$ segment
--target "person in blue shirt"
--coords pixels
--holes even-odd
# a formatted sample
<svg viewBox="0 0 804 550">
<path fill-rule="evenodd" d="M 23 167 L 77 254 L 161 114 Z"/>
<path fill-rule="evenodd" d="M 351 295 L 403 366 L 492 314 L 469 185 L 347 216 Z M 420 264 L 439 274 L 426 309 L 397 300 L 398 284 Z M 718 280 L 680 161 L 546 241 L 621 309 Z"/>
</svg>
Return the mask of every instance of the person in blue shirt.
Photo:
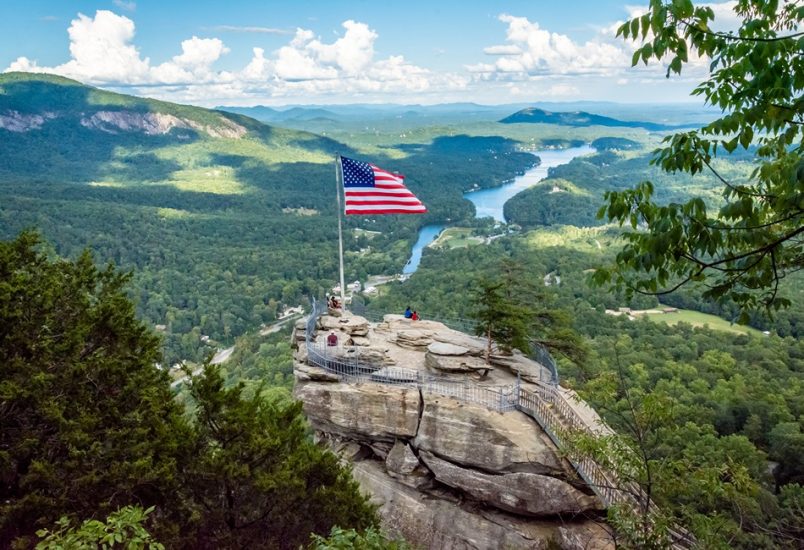
<svg viewBox="0 0 804 550">
<path fill-rule="evenodd" d="M 408 306 L 405 311 L 404 313 L 404 317 L 408 319 L 411 319 L 413 315 L 411 308 Z"/>
</svg>

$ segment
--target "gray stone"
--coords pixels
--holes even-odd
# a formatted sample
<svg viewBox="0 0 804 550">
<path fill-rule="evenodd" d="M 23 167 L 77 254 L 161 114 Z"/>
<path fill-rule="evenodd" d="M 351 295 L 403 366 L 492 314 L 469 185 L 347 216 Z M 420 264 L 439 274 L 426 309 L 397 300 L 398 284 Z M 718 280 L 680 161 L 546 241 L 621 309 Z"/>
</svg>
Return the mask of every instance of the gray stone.
<svg viewBox="0 0 804 550">
<path fill-rule="evenodd" d="M 297 382 L 293 395 L 303 402 L 305 411 L 313 427 L 318 430 L 347 437 L 361 441 L 394 441 L 398 438 L 410 438 L 416 435 L 419 417 L 420 393 L 415 389 L 374 384 L 349 385 L 309 381 L 310 382 Z"/>
<path fill-rule="evenodd" d="M 425 353 L 425 365 L 427 368 L 443 372 L 452 373 L 468 373 L 472 370 L 464 360 L 462 357 L 450 357 L 433 355 L 429 351 Z"/>
<path fill-rule="evenodd" d="M 330 382 L 339 382 L 339 377 L 319 367 L 298 363 L 294 363 L 294 372 L 298 380 Z"/>
<path fill-rule="evenodd" d="M 468 335 L 445 327 L 445 330 L 438 331 L 433 336 L 433 341 L 455 345 L 466 348 L 470 355 L 479 356 L 483 355 L 485 350 L 486 344 L 485 340 L 481 338 Z"/>
<path fill-rule="evenodd" d="M 386 459 L 386 467 L 388 471 L 401 474 L 411 474 L 417 468 L 421 466 L 418 458 L 413 452 L 410 446 L 400 441 L 396 441 Z"/>
<path fill-rule="evenodd" d="M 522 471 L 543 474 L 572 475 L 560 457 L 556 448 L 541 430 L 529 417 L 517 411 L 502 413 L 491 411 L 484 407 L 433 394 L 425 393 L 425 404 L 417 434 L 413 444 L 416 449 L 427 451 L 455 463 L 493 473 Z"/>
<path fill-rule="evenodd" d="M 557 546 L 567 550 L 578 550 L 574 541 L 586 539 L 587 549 L 592 550 L 613 550 L 614 546 L 605 530 L 590 521 L 574 521 L 566 519 L 559 523 L 552 521 L 520 518 L 500 512 L 491 512 L 440 498 L 433 494 L 423 494 L 386 475 L 381 465 L 374 461 L 361 461 L 354 465 L 353 474 L 363 490 L 370 495 L 372 504 L 378 505 L 383 528 L 390 534 L 403 537 L 418 548 L 434 550 L 546 550 L 561 540 L 559 530 L 563 528 L 565 540 L 572 540 L 572 546 Z"/>
<path fill-rule="evenodd" d="M 323 316 L 319 318 L 318 323 L 321 329 L 327 331 L 333 330 L 340 331 L 351 336 L 367 336 L 369 328 L 368 322 L 365 318 L 358 316 L 345 313 L 342 317 L 337 317 L 330 315 Z"/>
<path fill-rule="evenodd" d="M 429 344 L 427 349 L 429 354 L 440 356 L 458 356 L 465 355 L 469 352 L 468 348 L 450 343 L 436 341 Z"/>
<path fill-rule="evenodd" d="M 392 448 L 392 445 L 388 442 L 381 442 L 373 442 L 368 445 L 374 454 L 375 455 L 385 460 Z"/>
<path fill-rule="evenodd" d="M 421 451 L 421 458 L 439 482 L 460 490 L 480 501 L 506 511 L 529 516 L 551 516 L 559 514 L 575 513 L 600 508 L 596 498 L 583 493 L 564 481 L 549 476 L 527 473 L 514 473 L 491 475 L 473 469 L 460 467 L 450 462 L 441 459 L 426 451 Z"/>
<path fill-rule="evenodd" d="M 370 346 L 371 342 L 369 338 L 365 337 L 357 336 L 352 336 L 351 340 L 352 340 L 353 345 L 358 346 Z"/>
<path fill-rule="evenodd" d="M 396 337 L 395 341 L 399 346 L 416 349 L 426 348 L 432 341 L 432 333 L 428 331 L 413 329 L 409 329 L 405 330 L 400 330 L 396 332 Z"/>
</svg>

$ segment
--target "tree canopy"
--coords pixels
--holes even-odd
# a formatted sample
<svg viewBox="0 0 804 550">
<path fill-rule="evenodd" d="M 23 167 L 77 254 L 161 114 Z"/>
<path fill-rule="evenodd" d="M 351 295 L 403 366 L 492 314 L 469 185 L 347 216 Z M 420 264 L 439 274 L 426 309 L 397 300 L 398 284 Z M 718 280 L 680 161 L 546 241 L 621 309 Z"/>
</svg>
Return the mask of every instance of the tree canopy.
<svg viewBox="0 0 804 550">
<path fill-rule="evenodd" d="M 618 35 L 643 42 L 633 55 L 633 64 L 668 59 L 667 75 L 680 74 L 685 64 L 709 62 L 709 76 L 692 92 L 723 111 L 721 117 L 698 129 L 676 133 L 666 138 L 664 147 L 656 150 L 653 162 L 669 173 L 710 171 L 723 185 L 723 202 L 712 212 L 700 197 L 682 203 L 656 204 L 653 185 L 648 180 L 629 190 L 609 192 L 598 216 L 632 226 L 614 268 L 597 270 L 592 279 L 599 284 L 612 282 L 631 293 L 666 294 L 690 282 L 706 284 L 705 298 L 737 302 L 745 320 L 752 309 L 778 309 L 791 303 L 778 292 L 781 280 L 804 266 L 801 235 L 804 210 L 804 100 L 801 95 L 804 88 L 804 33 L 800 31 L 804 16 L 804 7 L 798 2 L 739 0 L 734 9 L 741 21 L 738 29 L 726 32 L 713 29 L 715 14 L 709 5 L 694 6 L 690 0 L 652 0 L 646 13 L 620 26 Z M 712 160 L 721 152 L 731 152 L 740 147 L 755 153 L 757 162 L 751 177 L 744 181 L 731 181 L 716 170 Z"/>
<path fill-rule="evenodd" d="M 94 544 L 91 538 L 141 536 L 144 521 L 155 539 L 169 547 L 206 548 L 258 547 L 297 548 L 308 541 L 312 533 L 324 535 L 334 526 L 363 529 L 376 524 L 375 513 L 336 456 L 312 442 L 299 403 L 268 398 L 261 390 L 246 398 L 242 384 L 227 388 L 217 367 L 209 367 L 191 382 L 192 407 L 186 411 L 173 396 L 166 373 L 158 367 L 160 340 L 136 317 L 125 288 L 130 275 L 118 273 L 112 265 L 98 269 L 87 252 L 74 261 L 51 258 L 34 233 L 24 233 L 12 242 L 0 242 L 0 547 L 31 547 L 38 536 L 53 545 Z M 110 517 L 106 525 L 96 520 Z"/>
<path fill-rule="evenodd" d="M 0 242 L 0 546 L 6 547 L 12 539 L 28 536 L 66 513 L 84 518 L 107 514 L 126 504 L 164 505 L 175 491 L 175 468 L 183 453 L 178 442 L 187 428 L 177 404 L 173 401 L 166 375 L 155 366 L 159 359 L 159 339 L 134 316 L 133 306 L 123 290 L 129 277 L 111 268 L 97 269 L 86 252 L 75 261 L 52 260 L 40 250 L 38 236 L 26 232 L 13 242 Z"/>
</svg>

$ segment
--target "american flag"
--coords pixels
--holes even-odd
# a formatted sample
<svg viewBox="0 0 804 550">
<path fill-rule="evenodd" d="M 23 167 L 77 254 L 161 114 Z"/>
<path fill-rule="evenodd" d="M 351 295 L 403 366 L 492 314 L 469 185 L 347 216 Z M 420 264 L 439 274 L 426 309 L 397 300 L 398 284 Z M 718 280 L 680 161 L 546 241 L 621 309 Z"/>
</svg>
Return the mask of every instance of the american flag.
<svg viewBox="0 0 804 550">
<path fill-rule="evenodd" d="M 420 200 L 404 186 L 404 176 L 388 172 L 372 164 L 340 156 L 343 178 L 345 201 L 345 214 L 367 215 L 380 214 L 419 214 L 427 212 L 426 208 Z"/>
</svg>

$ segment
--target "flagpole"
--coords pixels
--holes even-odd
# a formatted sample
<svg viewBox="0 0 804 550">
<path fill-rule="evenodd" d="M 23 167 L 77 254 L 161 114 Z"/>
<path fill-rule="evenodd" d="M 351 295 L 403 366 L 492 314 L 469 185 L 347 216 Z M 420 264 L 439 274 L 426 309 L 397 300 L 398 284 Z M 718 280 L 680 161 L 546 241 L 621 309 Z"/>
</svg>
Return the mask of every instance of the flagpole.
<svg viewBox="0 0 804 550">
<path fill-rule="evenodd" d="M 341 305 L 342 309 L 345 310 L 345 292 L 343 244 L 342 229 L 341 184 L 343 178 L 342 169 L 341 158 L 338 153 L 336 156 L 336 192 L 337 200 L 338 222 L 339 254 L 340 283 Z"/>
</svg>

